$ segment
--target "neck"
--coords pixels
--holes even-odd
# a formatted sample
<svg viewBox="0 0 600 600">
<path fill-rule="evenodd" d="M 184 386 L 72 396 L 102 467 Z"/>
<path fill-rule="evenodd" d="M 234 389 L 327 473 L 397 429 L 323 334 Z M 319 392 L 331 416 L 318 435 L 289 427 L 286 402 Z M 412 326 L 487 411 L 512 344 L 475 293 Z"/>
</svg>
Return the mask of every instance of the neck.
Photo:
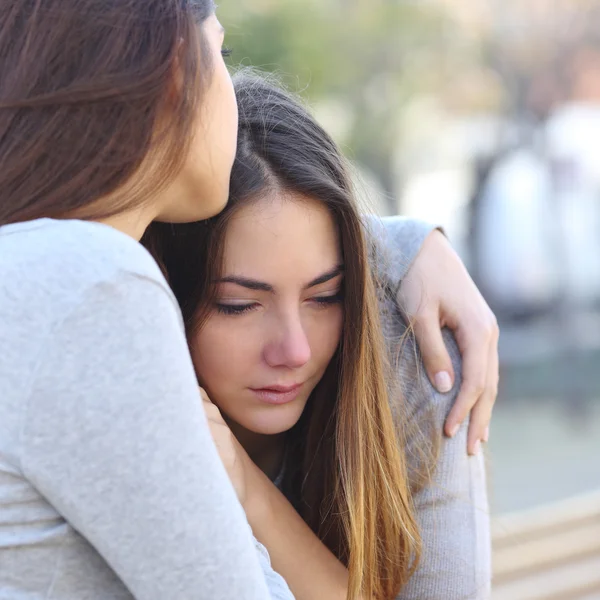
<svg viewBox="0 0 600 600">
<path fill-rule="evenodd" d="M 255 433 L 243 427 L 230 419 L 226 419 L 228 425 L 237 439 L 254 463 L 272 480 L 276 478 L 282 467 L 285 449 L 285 433 L 269 435 Z"/>
<path fill-rule="evenodd" d="M 156 217 L 155 211 L 152 211 L 147 208 L 141 207 L 140 208 L 125 212 L 103 219 L 99 219 L 98 222 L 108 225 L 122 232 L 139 241 L 150 224 Z"/>
</svg>

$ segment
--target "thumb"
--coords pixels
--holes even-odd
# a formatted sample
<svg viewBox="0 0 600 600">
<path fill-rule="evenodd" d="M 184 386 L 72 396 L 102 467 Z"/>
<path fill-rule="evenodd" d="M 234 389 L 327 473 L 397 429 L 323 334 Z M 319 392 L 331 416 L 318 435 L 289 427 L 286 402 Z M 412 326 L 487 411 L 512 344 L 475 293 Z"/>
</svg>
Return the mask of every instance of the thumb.
<svg viewBox="0 0 600 600">
<path fill-rule="evenodd" d="M 442 331 L 437 317 L 428 315 L 416 319 L 413 325 L 416 339 L 420 349 L 425 367 L 432 385 L 441 393 L 447 393 L 452 389 L 454 382 L 454 373 L 451 360 L 443 340 Z"/>
</svg>

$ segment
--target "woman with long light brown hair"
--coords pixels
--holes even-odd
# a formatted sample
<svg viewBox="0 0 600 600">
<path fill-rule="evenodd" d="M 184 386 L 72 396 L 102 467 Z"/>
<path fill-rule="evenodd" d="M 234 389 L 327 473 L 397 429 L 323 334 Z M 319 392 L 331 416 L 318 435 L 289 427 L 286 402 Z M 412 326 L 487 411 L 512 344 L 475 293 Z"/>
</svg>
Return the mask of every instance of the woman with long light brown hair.
<svg viewBox="0 0 600 600">
<path fill-rule="evenodd" d="M 394 296 L 398 283 L 394 263 L 386 263 L 385 252 L 394 223 L 371 222 L 369 235 L 357 210 L 350 178 L 336 145 L 295 98 L 263 78 L 241 74 L 235 82 L 241 121 L 237 154 L 232 173 L 229 203 L 222 213 L 206 222 L 179 226 L 153 224 L 144 239 L 161 264 L 180 305 L 199 382 L 208 394 L 204 401 L 222 453 L 235 458 L 254 499 L 245 509 L 254 534 L 268 549 L 275 569 L 285 578 L 297 600 L 347 598 L 355 600 L 486 598 L 489 590 L 489 534 L 482 454 L 466 456 L 467 423 L 453 440 L 443 440 L 442 427 L 461 380 L 446 394 L 436 393 L 417 357 L 418 349 Z M 449 335 L 443 335 L 459 374 L 459 349 Z M 379 268 L 381 282 L 372 277 L 370 257 Z M 231 432 L 236 438 L 227 441 L 224 432 Z"/>
</svg>

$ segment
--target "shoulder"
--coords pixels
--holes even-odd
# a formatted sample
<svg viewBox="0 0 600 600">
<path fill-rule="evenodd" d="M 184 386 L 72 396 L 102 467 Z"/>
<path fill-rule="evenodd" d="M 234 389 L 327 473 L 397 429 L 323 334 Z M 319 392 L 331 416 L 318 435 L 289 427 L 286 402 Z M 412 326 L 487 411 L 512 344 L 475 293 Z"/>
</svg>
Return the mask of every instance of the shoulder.
<svg viewBox="0 0 600 600">
<path fill-rule="evenodd" d="M 460 350 L 452 332 L 447 327 L 442 330 L 443 338 L 451 360 L 455 374 L 454 387 L 447 393 L 439 393 L 428 378 L 419 347 L 408 320 L 396 303 L 388 297 L 380 302 L 380 307 L 383 329 L 390 356 L 391 366 L 402 401 L 409 415 L 426 414 L 435 419 L 436 426 L 442 426 L 449 411 L 457 398 L 462 380 L 462 363 Z M 399 398 L 392 398 L 392 404 L 399 402 Z"/>
<path fill-rule="evenodd" d="M 375 215 L 366 215 L 363 220 L 368 239 L 371 244 L 371 253 L 373 265 L 378 278 L 392 289 L 395 289 L 406 274 L 414 261 L 428 235 L 435 229 L 436 225 L 420 220 L 399 216 L 379 217 Z"/>
<path fill-rule="evenodd" d="M 397 600 L 415 600 L 419 598 L 442 598 L 446 600 L 462 598 L 484 599 L 489 597 L 489 584 L 491 576 L 490 558 L 489 509 L 487 498 L 484 460 L 482 454 L 469 457 L 466 450 L 467 444 L 468 419 L 464 422 L 456 436 L 451 439 L 445 437 L 443 431 L 444 422 L 457 397 L 461 382 L 461 361 L 458 346 L 451 331 L 443 330 L 444 341 L 452 359 L 456 379 L 453 389 L 446 394 L 439 393 L 430 382 L 424 367 L 416 340 L 400 311 L 390 303 L 385 319 L 388 343 L 397 348 L 392 357 L 399 390 L 391 399 L 395 421 L 404 439 L 404 448 L 417 519 L 422 533 L 423 549 L 420 565 Z"/>
<path fill-rule="evenodd" d="M 44 219 L 0 228 L 0 321 L 7 324 L 0 343 L 0 350 L 6 359 L 0 373 L 32 366 L 47 350 L 47 344 L 57 342 L 58 330 L 71 334 L 69 345 L 77 350 L 82 342 L 80 332 L 89 325 L 90 335 L 103 336 L 129 335 L 132 331 L 144 335 L 158 330 L 158 323 L 183 329 L 178 305 L 159 268 L 148 252 L 136 241 L 106 226 L 78 221 L 59 221 Z"/>
<path fill-rule="evenodd" d="M 408 248 L 409 245 L 416 245 L 420 246 L 425 237 L 439 226 L 423 220 L 398 215 L 381 217 L 376 215 L 371 214 L 369 215 L 364 215 L 363 220 L 366 230 L 374 239 L 386 244 L 392 243 L 390 241 L 400 235 L 405 239 Z"/>
<path fill-rule="evenodd" d="M 75 220 L 38 219 L 34 221 L 0 227 L 0 246 L 3 250 L 0 265 L 4 269 L 9 269 L 11 264 L 18 268 L 26 268 L 38 277 L 50 276 L 60 269 L 62 278 L 66 280 L 75 276 L 83 280 L 90 280 L 110 276 L 118 269 L 163 280 L 161 272 L 152 257 L 144 247 L 133 239 L 109 226 L 94 222 Z"/>
<path fill-rule="evenodd" d="M 429 380 L 417 341 L 408 321 L 396 304 L 389 298 L 380 303 L 383 327 L 390 358 L 390 366 L 393 382 L 390 400 L 394 421 L 404 440 L 407 463 L 413 488 L 418 489 L 427 483 L 427 477 L 432 475 L 439 458 L 444 439 L 443 429 L 446 418 L 457 398 L 461 383 L 462 365 L 460 351 L 451 330 L 443 329 L 443 337 L 453 365 L 455 380 L 453 388 L 448 393 L 440 393 Z"/>
<path fill-rule="evenodd" d="M 3 288 L 14 301 L 34 314 L 68 311 L 73 306 L 81 302 L 90 291 L 124 280 L 144 279 L 163 289 L 165 293 L 170 294 L 169 288 L 158 266 L 144 247 L 128 236 L 110 227 L 96 223 L 73 220 L 40 219 L 35 221 L 0 227 L 0 274 Z"/>
</svg>

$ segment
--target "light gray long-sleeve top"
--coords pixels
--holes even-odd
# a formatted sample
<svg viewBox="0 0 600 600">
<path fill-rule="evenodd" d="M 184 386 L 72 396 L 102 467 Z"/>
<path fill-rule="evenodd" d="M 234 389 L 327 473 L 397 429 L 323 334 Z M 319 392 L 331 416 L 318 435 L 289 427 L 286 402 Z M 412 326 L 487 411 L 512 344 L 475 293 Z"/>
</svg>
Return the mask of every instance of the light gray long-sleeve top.
<svg viewBox="0 0 600 600">
<path fill-rule="evenodd" d="M 0 600 L 294 600 L 285 583 L 270 567 L 267 554 L 254 539 L 212 440 L 200 398 L 178 306 L 154 260 L 139 243 L 110 227 L 90 222 L 42 220 L 0 228 Z"/>
<path fill-rule="evenodd" d="M 178 306 L 153 260 L 138 243 L 106 226 L 76 221 L 43 220 L 0 228 L 0 588 L 0 600 L 205 599 L 292 599 L 283 580 L 271 570 L 265 550 L 254 540 L 210 437 L 184 337 Z M 421 567 L 400 598 L 430 600 L 484 599 L 489 585 L 489 533 L 482 461 L 465 457 L 465 427 L 453 441 L 443 441 L 434 483 L 415 497 L 426 546 Z M 432 226 L 392 217 L 376 235 L 389 250 L 389 261 L 380 262 L 384 278 L 395 288 Z M 410 351 L 400 368 L 411 410 L 431 412 L 441 437 L 441 423 L 455 396 L 455 391 L 441 397 L 418 371 L 417 359 Z M 394 335 L 405 327 L 391 302 L 383 317 Z M 459 366 L 457 349 L 448 338 L 455 366 Z"/>
<path fill-rule="evenodd" d="M 417 426 L 417 433 L 409 437 L 407 451 L 409 469 L 414 472 L 422 470 L 423 466 L 419 449 L 433 450 L 438 446 L 437 455 L 428 483 L 414 495 L 415 510 L 422 534 L 423 548 L 421 563 L 409 582 L 398 596 L 398 600 L 487 600 L 491 593 L 491 552 L 489 510 L 487 496 L 484 458 L 482 454 L 470 458 L 466 453 L 468 420 L 463 424 L 454 438 L 448 440 L 443 433 L 444 422 L 457 397 L 461 382 L 461 358 L 456 342 L 448 329 L 442 333 L 457 377 L 453 389 L 445 394 L 439 393 L 430 382 L 419 353 L 418 345 L 395 298 L 400 283 L 433 226 L 424 222 L 396 217 L 388 217 L 381 220 L 370 218 L 368 225 L 378 248 L 375 263 L 381 280 L 388 292 L 381 300 L 380 310 L 387 341 L 394 360 L 395 374 L 400 385 L 401 397 L 392 398 L 392 409 L 396 420 L 407 419 Z"/>
</svg>

